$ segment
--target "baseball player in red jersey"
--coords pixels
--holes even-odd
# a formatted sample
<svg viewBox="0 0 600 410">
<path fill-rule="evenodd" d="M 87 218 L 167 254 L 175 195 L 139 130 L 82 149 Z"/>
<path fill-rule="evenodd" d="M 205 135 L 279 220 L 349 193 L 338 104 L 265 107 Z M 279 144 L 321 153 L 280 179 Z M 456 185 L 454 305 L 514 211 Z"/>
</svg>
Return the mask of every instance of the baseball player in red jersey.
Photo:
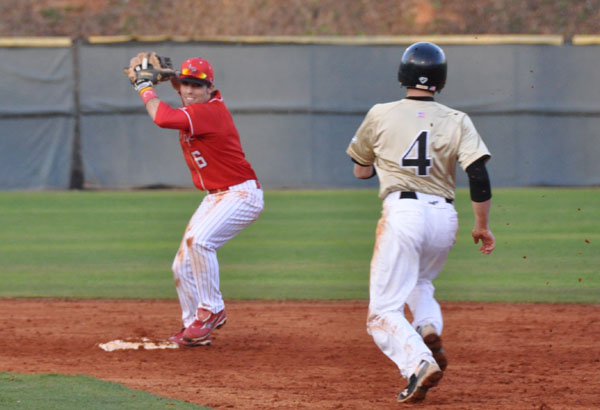
<svg viewBox="0 0 600 410">
<path fill-rule="evenodd" d="M 194 185 L 207 193 L 189 222 L 172 266 L 177 291 L 182 311 L 183 328 L 168 339 L 182 346 L 197 346 L 210 344 L 212 331 L 224 325 L 227 319 L 219 284 L 219 267 L 216 251 L 239 232 L 258 218 L 264 208 L 263 193 L 254 171 L 245 157 L 236 127 L 219 91 L 215 89 L 213 68 L 207 60 L 199 58 L 190 58 L 182 63 L 179 77 L 170 81 L 182 99 L 183 108 L 173 108 L 158 98 L 150 82 L 135 85 L 152 120 L 160 127 L 179 130 L 179 140 L 185 160 L 191 172 Z"/>
<path fill-rule="evenodd" d="M 491 155 L 467 114 L 435 102 L 433 96 L 443 88 L 446 80 L 447 64 L 443 50 L 433 43 L 421 42 L 408 47 L 402 57 L 398 75 L 399 82 L 407 88 L 407 96 L 403 100 L 372 106 L 348 147 L 347 152 L 354 162 L 354 176 L 364 179 L 377 175 L 380 182 L 380 196 L 383 200 L 382 215 L 377 226 L 376 241 L 370 268 L 370 295 L 367 329 L 377 345 L 397 366 L 409 385 L 397 396 L 400 402 L 416 402 L 424 399 L 428 389 L 438 384 L 448 364 L 441 342 L 443 323 L 441 309 L 434 297 L 433 281 L 439 274 L 455 241 L 458 225 L 457 212 L 453 209 L 456 162 L 468 173 L 475 223 L 472 234 L 475 243 L 482 242 L 480 251 L 487 255 L 494 249 L 495 239 L 488 225 L 491 196 L 490 182 L 485 164 Z M 404 314 L 405 303 L 414 317 L 410 324 Z"/>
</svg>

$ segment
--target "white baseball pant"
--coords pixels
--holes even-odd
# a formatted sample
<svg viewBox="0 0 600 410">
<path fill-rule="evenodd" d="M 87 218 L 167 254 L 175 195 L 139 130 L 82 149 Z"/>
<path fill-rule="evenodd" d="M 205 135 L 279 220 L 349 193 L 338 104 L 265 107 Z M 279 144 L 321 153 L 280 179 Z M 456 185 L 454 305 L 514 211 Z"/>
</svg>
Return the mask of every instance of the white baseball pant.
<svg viewBox="0 0 600 410">
<path fill-rule="evenodd" d="M 417 193 L 418 199 L 400 199 L 400 192 L 392 192 L 384 199 L 382 214 L 377 226 L 375 247 L 370 268 L 370 299 L 367 323 L 367 331 L 373 338 L 376 344 L 398 367 L 403 377 L 409 378 L 422 359 L 433 361 L 431 353 L 416 330 L 417 326 L 431 323 L 440 335 L 444 326 L 440 306 L 434 298 L 434 287 L 432 283 L 444 266 L 448 254 L 454 244 L 458 227 L 458 217 L 454 207 L 443 198 L 435 195 Z M 405 302 L 409 307 L 414 319 L 411 325 L 404 315 Z"/>
<path fill-rule="evenodd" d="M 230 187 L 228 191 L 206 195 L 189 222 L 172 266 L 177 291 L 182 311 L 182 320 L 185 327 L 189 327 L 194 320 L 198 308 L 203 308 L 215 313 L 221 311 L 225 306 L 220 290 L 219 266 L 217 258 L 217 250 L 238 233 L 258 218 L 264 208 L 263 193 L 254 180 L 250 180 L 241 184 Z"/>
</svg>

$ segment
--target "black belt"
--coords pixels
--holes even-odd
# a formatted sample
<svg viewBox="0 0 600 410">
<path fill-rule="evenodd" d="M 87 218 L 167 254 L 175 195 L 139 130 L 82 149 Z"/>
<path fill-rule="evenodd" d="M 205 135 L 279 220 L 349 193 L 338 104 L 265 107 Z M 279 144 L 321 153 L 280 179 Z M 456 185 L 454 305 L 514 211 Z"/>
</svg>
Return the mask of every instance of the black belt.
<svg viewBox="0 0 600 410">
<path fill-rule="evenodd" d="M 418 199 L 417 196 L 416 192 L 410 191 L 401 191 L 400 194 L 399 198 L 402 199 Z M 453 203 L 453 199 L 451 199 L 445 198 L 446 203 L 452 204 Z"/>
</svg>

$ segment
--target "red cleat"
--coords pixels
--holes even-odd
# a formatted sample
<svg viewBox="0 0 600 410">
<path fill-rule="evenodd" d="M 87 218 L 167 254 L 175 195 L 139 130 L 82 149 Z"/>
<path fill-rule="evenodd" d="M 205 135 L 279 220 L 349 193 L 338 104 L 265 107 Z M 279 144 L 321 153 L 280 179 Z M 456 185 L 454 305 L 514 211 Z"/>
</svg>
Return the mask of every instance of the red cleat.
<svg viewBox="0 0 600 410">
<path fill-rule="evenodd" d="M 197 319 L 183 332 L 182 337 L 184 341 L 199 343 L 197 342 L 205 341 L 210 335 L 212 331 L 221 327 L 226 323 L 227 317 L 224 309 L 217 313 L 213 313 L 205 309 L 200 308 L 197 312 Z"/>
<path fill-rule="evenodd" d="M 182 328 L 179 332 L 172 336 L 168 338 L 169 341 L 177 343 L 180 347 L 186 347 L 205 346 L 210 345 L 211 341 L 209 337 L 197 342 L 193 342 L 187 341 L 183 339 L 183 334 L 186 328 Z"/>
</svg>

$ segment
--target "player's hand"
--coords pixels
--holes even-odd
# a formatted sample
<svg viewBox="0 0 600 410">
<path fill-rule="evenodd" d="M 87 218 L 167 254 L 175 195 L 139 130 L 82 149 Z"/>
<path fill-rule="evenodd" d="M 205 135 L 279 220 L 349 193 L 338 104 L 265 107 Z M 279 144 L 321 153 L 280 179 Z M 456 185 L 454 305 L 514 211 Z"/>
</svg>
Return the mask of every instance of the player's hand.
<svg viewBox="0 0 600 410">
<path fill-rule="evenodd" d="M 495 246 L 495 239 L 493 233 L 488 229 L 481 229 L 475 228 L 472 232 L 472 236 L 475 244 L 479 243 L 480 239 L 482 244 L 478 251 L 484 254 L 490 254 L 494 250 Z"/>
<path fill-rule="evenodd" d="M 143 52 L 130 59 L 129 66 L 124 68 L 123 72 L 129 79 L 133 85 L 142 81 L 149 81 L 153 84 L 157 84 L 161 82 L 166 81 L 177 76 L 177 72 L 173 69 L 171 59 L 168 57 L 159 56 L 154 52 Z"/>
<path fill-rule="evenodd" d="M 149 87 L 151 87 L 154 85 L 149 81 L 147 81 L 141 80 L 137 82 L 133 84 L 132 84 L 134 89 L 138 94 L 143 90 Z"/>
</svg>

